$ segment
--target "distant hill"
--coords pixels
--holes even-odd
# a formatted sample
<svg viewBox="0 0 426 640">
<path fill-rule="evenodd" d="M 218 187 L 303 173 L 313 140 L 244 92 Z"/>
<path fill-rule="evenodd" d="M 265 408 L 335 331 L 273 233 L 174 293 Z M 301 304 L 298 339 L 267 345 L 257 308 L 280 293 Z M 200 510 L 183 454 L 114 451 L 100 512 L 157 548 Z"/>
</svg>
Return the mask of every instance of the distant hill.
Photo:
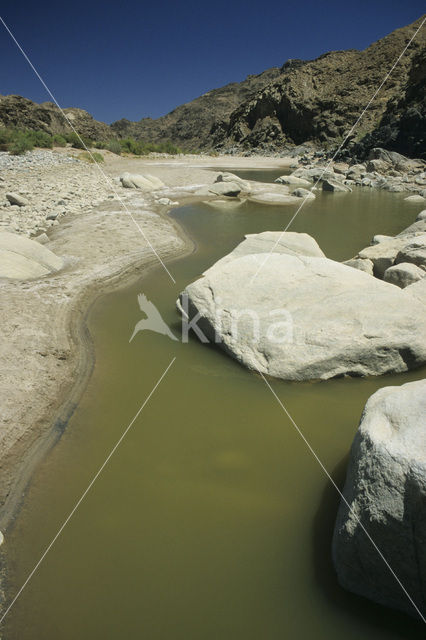
<svg viewBox="0 0 426 640">
<path fill-rule="evenodd" d="M 54 103 L 48 102 L 38 104 L 30 100 L 17 95 L 0 96 L 0 126 L 44 131 L 50 134 L 57 134 L 70 133 L 71 130 L 60 111 Z M 76 108 L 67 108 L 63 110 L 79 134 L 91 139 L 102 141 L 117 137 L 112 129 L 106 124 L 95 120 L 87 111 Z"/>
<path fill-rule="evenodd" d="M 193 149 L 208 148 L 212 146 L 210 135 L 213 128 L 220 128 L 223 122 L 226 128 L 231 113 L 243 102 L 247 100 L 272 82 L 280 77 L 282 71 L 277 68 L 271 68 L 258 75 L 250 75 L 243 81 L 229 84 L 221 88 L 214 89 L 188 103 L 179 106 L 170 113 L 157 119 L 145 118 L 137 122 L 131 122 L 125 119 L 120 120 L 112 124 L 111 128 L 121 137 L 133 137 L 137 139 L 146 139 L 152 142 L 170 140 L 186 149 Z"/>
<path fill-rule="evenodd" d="M 73 108 L 64 109 L 81 135 L 98 140 L 129 137 L 155 143 L 170 141 L 187 150 L 246 151 L 256 153 L 282 152 L 296 145 L 306 143 L 323 148 L 336 148 L 356 121 L 423 19 L 419 18 L 416 22 L 393 32 L 362 51 L 352 50 L 329 52 L 312 61 L 289 60 L 280 68 L 271 68 L 262 73 L 208 92 L 157 119 L 145 118 L 137 122 L 122 119 L 109 126 L 95 120 L 85 111 Z M 380 146 L 411 156 L 426 157 L 426 27 L 423 27 L 363 117 L 348 145 L 354 155 L 363 156 L 371 147 Z M 68 126 L 53 103 L 37 104 L 19 96 L 0 97 L 0 125 L 44 130 L 50 133 L 70 132 Z"/>
</svg>

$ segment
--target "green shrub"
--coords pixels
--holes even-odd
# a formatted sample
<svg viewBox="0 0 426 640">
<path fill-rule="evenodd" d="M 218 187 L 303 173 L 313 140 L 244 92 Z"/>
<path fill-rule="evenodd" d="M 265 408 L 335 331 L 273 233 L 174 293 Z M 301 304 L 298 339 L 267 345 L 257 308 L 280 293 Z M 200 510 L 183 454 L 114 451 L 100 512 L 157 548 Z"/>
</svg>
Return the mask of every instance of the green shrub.
<svg viewBox="0 0 426 640">
<path fill-rule="evenodd" d="M 8 151 L 9 145 L 11 140 L 11 136 L 12 134 L 10 129 L 4 128 L 0 128 L 0 151 Z"/>
<path fill-rule="evenodd" d="M 34 144 L 30 137 L 24 132 L 17 131 L 13 136 L 11 141 L 8 146 L 9 153 L 12 155 L 22 155 L 34 148 Z"/>
<path fill-rule="evenodd" d="M 90 139 L 80 135 L 80 136 L 73 132 L 71 134 L 67 134 L 66 137 L 67 141 L 73 146 L 71 147 L 79 149 L 91 148 L 93 143 Z"/>
<path fill-rule="evenodd" d="M 53 142 L 54 146 L 63 147 L 64 147 L 67 145 L 67 141 L 64 136 L 63 136 L 59 134 L 55 134 L 53 137 Z"/>
<path fill-rule="evenodd" d="M 109 151 L 117 155 L 120 155 L 122 150 L 122 146 L 118 140 L 113 139 L 111 140 L 110 140 L 106 147 Z"/>
<path fill-rule="evenodd" d="M 85 152 L 80 154 L 79 153 L 78 159 L 81 160 L 85 161 L 89 163 L 102 163 L 104 162 L 104 158 L 101 153 L 95 152 L 91 153 Z"/>
<path fill-rule="evenodd" d="M 24 135 L 32 142 L 33 146 L 43 148 L 52 148 L 53 144 L 51 135 L 45 132 L 40 130 L 34 131 L 26 131 Z"/>
</svg>

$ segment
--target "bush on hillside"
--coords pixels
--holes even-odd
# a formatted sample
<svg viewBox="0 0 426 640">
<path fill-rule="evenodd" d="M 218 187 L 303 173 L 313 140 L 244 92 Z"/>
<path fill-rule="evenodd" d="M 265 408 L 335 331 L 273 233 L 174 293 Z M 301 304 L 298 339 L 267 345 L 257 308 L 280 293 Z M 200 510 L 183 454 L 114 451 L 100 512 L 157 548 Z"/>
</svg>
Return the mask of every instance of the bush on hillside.
<svg viewBox="0 0 426 640">
<path fill-rule="evenodd" d="M 113 139 L 111 140 L 110 140 L 106 148 L 111 152 L 117 155 L 120 155 L 122 150 L 121 143 L 117 140 Z"/>
</svg>

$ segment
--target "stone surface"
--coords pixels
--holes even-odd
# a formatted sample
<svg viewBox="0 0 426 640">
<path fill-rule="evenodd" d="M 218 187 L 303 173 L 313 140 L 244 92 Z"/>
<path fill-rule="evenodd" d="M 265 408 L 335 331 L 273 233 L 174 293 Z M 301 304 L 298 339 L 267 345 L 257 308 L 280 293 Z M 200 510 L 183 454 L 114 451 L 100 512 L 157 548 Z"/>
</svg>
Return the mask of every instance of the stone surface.
<svg viewBox="0 0 426 640">
<path fill-rule="evenodd" d="M 396 264 L 407 262 L 426 269 L 426 234 L 422 234 L 414 238 L 399 251 L 395 259 Z"/>
<path fill-rule="evenodd" d="M 352 446 L 346 481 L 343 492 L 346 502 L 341 502 L 333 538 L 333 558 L 339 581 L 344 588 L 387 606 L 402 610 L 416 616 L 414 608 L 374 547 L 361 528 L 362 523 L 420 610 L 426 611 L 426 491 L 426 379 L 399 386 L 384 387 L 371 396 L 367 402 Z"/>
<path fill-rule="evenodd" d="M 426 276 L 426 272 L 414 264 L 401 262 L 403 263 L 393 265 L 386 270 L 384 274 L 383 280 L 399 287 L 404 288 L 416 282 Z"/>
<path fill-rule="evenodd" d="M 119 177 L 123 187 L 128 188 L 140 189 L 140 190 L 149 192 L 150 191 L 161 188 L 165 186 L 163 182 L 158 178 L 149 174 L 140 175 L 138 174 L 132 174 L 125 172 Z"/>
<path fill-rule="evenodd" d="M 27 279 L 40 277 L 57 271 L 63 267 L 63 260 L 41 244 L 35 241 L 19 235 L 6 232 L 0 232 L 0 278 Z"/>
<path fill-rule="evenodd" d="M 358 269 L 373 276 L 373 270 L 374 266 L 373 261 L 369 259 L 353 258 L 342 263 L 353 268 Z"/>
<path fill-rule="evenodd" d="M 382 278 L 385 271 L 391 266 L 392 266 L 398 253 L 407 243 L 407 239 L 405 238 L 392 238 L 368 247 L 360 251 L 357 257 L 364 259 L 368 259 L 372 261 L 374 266 L 374 275 L 377 277 Z"/>
<path fill-rule="evenodd" d="M 291 232 L 270 232 L 269 231 L 256 234 L 247 234 L 244 241 L 239 244 L 233 251 L 225 256 L 215 263 L 215 267 L 226 264 L 238 257 L 253 254 L 257 254 L 282 253 L 295 256 L 300 255 L 315 257 L 325 257 L 317 242 L 312 237 L 305 233 Z M 264 260 L 266 256 L 261 259 Z"/>
<path fill-rule="evenodd" d="M 309 186 L 310 184 L 309 180 L 293 175 L 285 175 L 276 179 L 275 182 L 278 183 L 292 185 Z"/>
<path fill-rule="evenodd" d="M 246 255 L 231 254 L 206 271 L 203 277 L 189 285 L 184 292 L 189 298 L 191 318 L 200 313 L 200 325 L 211 340 L 216 334 L 220 337 L 220 346 L 247 367 L 281 378 L 293 380 L 324 379 L 344 375 L 376 375 L 390 372 L 405 371 L 426 362 L 426 306 L 412 296 L 406 297 L 402 290 L 358 270 L 325 258 L 273 252 L 265 258 L 264 253 L 247 253 L 248 249 L 256 251 L 257 237 L 248 237 L 246 245 L 240 248 Z M 274 317 L 282 320 L 287 330 L 292 327 L 291 340 L 287 331 L 284 338 L 275 341 Z"/>
<path fill-rule="evenodd" d="M 29 204 L 29 202 L 27 199 L 20 195 L 15 193 L 9 192 L 10 193 L 6 193 L 6 197 L 9 202 L 13 205 L 17 205 L 17 206 L 21 207 L 25 206 Z"/>
<path fill-rule="evenodd" d="M 326 179 L 325 178 L 322 182 L 322 187 L 323 191 L 340 192 L 351 192 L 352 190 L 349 186 L 334 180 Z"/>
<path fill-rule="evenodd" d="M 415 204 L 421 204 L 425 202 L 425 198 L 423 196 L 419 195 L 411 195 L 403 199 L 407 202 L 409 202 Z"/>
<path fill-rule="evenodd" d="M 310 199 L 315 199 L 315 194 L 308 190 L 303 188 L 296 188 L 292 193 L 292 195 L 297 196 L 295 197 Z"/>
<path fill-rule="evenodd" d="M 279 205 L 288 205 L 300 203 L 300 201 L 298 197 L 286 194 L 282 194 L 275 192 L 268 192 L 256 192 L 250 195 L 249 198 L 251 201 L 262 204 Z"/>
<path fill-rule="evenodd" d="M 218 175 L 215 182 L 225 182 L 229 183 L 230 182 L 238 185 L 242 191 L 247 193 L 251 191 L 252 189 L 250 182 L 242 179 L 235 175 L 229 172 L 223 172 Z"/>
</svg>

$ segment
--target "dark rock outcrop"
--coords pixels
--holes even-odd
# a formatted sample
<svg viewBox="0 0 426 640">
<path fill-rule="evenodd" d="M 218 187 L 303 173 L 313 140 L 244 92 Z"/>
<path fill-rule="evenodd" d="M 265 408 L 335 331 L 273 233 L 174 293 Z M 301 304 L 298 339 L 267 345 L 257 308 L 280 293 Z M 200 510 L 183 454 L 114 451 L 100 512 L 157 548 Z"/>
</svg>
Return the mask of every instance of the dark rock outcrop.
<svg viewBox="0 0 426 640">
<path fill-rule="evenodd" d="M 249 75 L 244 81 L 232 83 L 220 88 L 211 90 L 190 102 L 179 106 L 170 113 L 157 119 L 145 118 L 137 122 L 131 122 L 125 119 L 120 120 L 112 124 L 111 128 L 121 137 L 131 137 L 157 143 L 166 140 L 170 140 L 186 149 L 198 149 L 211 147 L 216 139 L 220 140 L 229 127 L 229 115 L 236 107 L 270 83 L 280 77 L 281 73 L 280 68 L 271 68 L 258 75 Z"/>
<path fill-rule="evenodd" d="M 320 146 L 332 148 L 337 146 L 345 137 L 418 27 L 422 19 L 409 26 L 399 29 L 362 51 L 353 50 L 329 52 L 312 61 L 291 61 L 282 67 L 282 76 L 242 104 L 231 114 L 229 127 L 215 143 L 220 148 L 237 145 L 241 149 L 278 151 L 288 144 L 301 144 L 310 140 Z M 382 146 L 411 155 L 425 154 L 425 50 L 426 34 L 423 28 L 399 62 L 389 79 L 380 90 L 380 96 L 373 101 L 348 142 L 360 156 L 365 155 L 371 147 Z"/>
</svg>

